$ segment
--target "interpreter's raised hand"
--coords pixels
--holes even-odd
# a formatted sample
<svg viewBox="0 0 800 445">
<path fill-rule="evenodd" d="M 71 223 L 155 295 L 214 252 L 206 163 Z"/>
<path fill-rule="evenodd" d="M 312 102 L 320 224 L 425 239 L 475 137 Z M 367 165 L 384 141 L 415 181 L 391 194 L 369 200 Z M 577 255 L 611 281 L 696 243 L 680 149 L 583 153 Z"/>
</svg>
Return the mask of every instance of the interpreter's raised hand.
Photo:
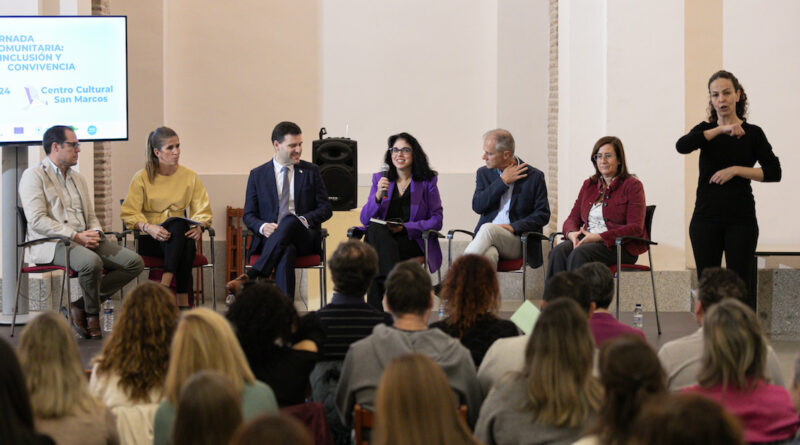
<svg viewBox="0 0 800 445">
<path fill-rule="evenodd" d="M 525 178 L 527 175 L 527 163 L 520 163 L 515 166 L 510 166 L 504 169 L 501 175 L 501 179 L 506 185 L 511 184 L 522 178 Z"/>
<path fill-rule="evenodd" d="M 591 243 L 596 242 L 600 242 L 603 240 L 599 234 L 588 232 L 585 227 L 581 227 L 581 233 L 585 236 L 577 243 L 576 248 L 582 245 Z"/>
<path fill-rule="evenodd" d="M 377 184 L 375 198 L 377 202 L 380 202 L 388 191 L 390 182 L 387 177 L 381 177 Z"/>
<path fill-rule="evenodd" d="M 145 227 L 145 232 L 149 235 L 155 240 L 163 242 L 169 240 L 170 236 L 171 236 L 170 232 L 163 227 L 159 225 L 155 224 L 147 224 L 146 229 Z"/>
<path fill-rule="evenodd" d="M 277 229 L 278 225 L 277 223 L 267 223 L 262 226 L 262 234 L 266 237 L 268 237 Z"/>
<path fill-rule="evenodd" d="M 202 233 L 203 227 L 198 225 L 199 226 L 194 226 L 188 230 L 185 234 L 185 237 L 193 240 L 197 240 L 200 239 Z"/>
<path fill-rule="evenodd" d="M 709 181 L 710 184 L 717 184 L 721 185 L 724 184 L 734 177 L 738 175 L 738 166 L 732 166 L 727 168 L 720 170 L 713 174 Z"/>
<path fill-rule="evenodd" d="M 101 239 L 100 235 L 97 231 L 92 229 L 77 233 L 76 234 L 73 239 L 76 242 L 80 245 L 89 249 L 93 249 L 97 248 Z"/>
<path fill-rule="evenodd" d="M 724 125 L 720 126 L 720 130 L 721 130 L 723 134 L 726 134 L 733 137 L 740 138 L 746 134 L 740 122 L 734 124 Z"/>
</svg>

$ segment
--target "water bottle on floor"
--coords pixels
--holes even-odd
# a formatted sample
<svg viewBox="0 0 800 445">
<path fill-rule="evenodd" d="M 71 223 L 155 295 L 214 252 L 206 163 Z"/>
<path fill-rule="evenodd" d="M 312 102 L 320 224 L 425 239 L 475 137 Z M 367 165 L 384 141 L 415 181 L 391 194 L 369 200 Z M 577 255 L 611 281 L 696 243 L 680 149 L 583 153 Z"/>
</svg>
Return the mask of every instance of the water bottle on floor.
<svg viewBox="0 0 800 445">
<path fill-rule="evenodd" d="M 633 314 L 633 327 L 639 329 L 643 329 L 643 310 L 641 304 L 637 303 L 635 306 Z"/>
<path fill-rule="evenodd" d="M 111 332 L 113 327 L 114 321 L 114 306 L 113 299 L 110 298 L 104 302 L 102 306 L 103 312 L 103 325 L 102 327 L 104 332 L 109 333 Z"/>
</svg>

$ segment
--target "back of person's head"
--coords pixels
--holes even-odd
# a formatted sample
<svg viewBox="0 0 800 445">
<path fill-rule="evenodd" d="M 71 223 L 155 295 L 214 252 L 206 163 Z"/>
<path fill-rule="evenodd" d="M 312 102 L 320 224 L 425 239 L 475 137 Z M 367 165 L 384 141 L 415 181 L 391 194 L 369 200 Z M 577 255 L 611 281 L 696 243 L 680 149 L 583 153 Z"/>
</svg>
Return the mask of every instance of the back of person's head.
<svg viewBox="0 0 800 445">
<path fill-rule="evenodd" d="M 230 445 L 314 445 L 314 439 L 306 426 L 297 419 L 288 414 L 282 413 L 278 414 L 263 414 L 241 425 L 232 438 Z"/>
<path fill-rule="evenodd" d="M 703 308 L 707 312 L 714 305 L 727 298 L 733 298 L 743 301 L 747 295 L 747 288 L 745 283 L 738 274 L 731 270 L 717 267 L 704 269 L 698 285 L 699 300 Z"/>
<path fill-rule="evenodd" d="M 151 391 L 162 391 L 169 363 L 170 346 L 178 321 L 179 315 L 174 296 L 165 286 L 154 282 L 146 282 L 137 286 L 125 296 L 112 332 L 106 341 L 100 354 L 95 359 L 99 373 L 113 373 L 119 377 L 119 387 L 132 401 L 146 401 L 150 399 Z"/>
<path fill-rule="evenodd" d="M 43 148 L 46 155 L 49 155 L 51 151 L 53 143 L 59 144 L 63 144 L 66 140 L 66 130 L 72 131 L 72 127 L 61 125 L 56 125 L 51 127 L 46 130 L 43 136 Z"/>
<path fill-rule="evenodd" d="M 559 298 L 568 298 L 576 302 L 587 315 L 590 311 L 592 294 L 589 285 L 585 279 L 577 273 L 564 271 L 554 275 L 548 282 L 543 295 L 543 300 L 548 304 L 552 301 Z"/>
<path fill-rule="evenodd" d="M 575 272 L 582 276 L 585 280 L 590 289 L 591 301 L 595 303 L 596 307 L 602 309 L 607 309 L 610 305 L 613 299 L 614 293 L 614 281 L 613 276 L 609 269 L 605 264 L 598 262 L 590 262 L 579 267 Z"/>
<path fill-rule="evenodd" d="M 224 317 L 207 308 L 195 308 L 184 313 L 179 323 L 171 346 L 170 361 L 165 384 L 166 395 L 170 402 L 177 403 L 182 385 L 194 374 L 203 370 L 216 370 L 229 378 L 235 391 L 241 393 L 245 384 L 252 384 L 255 380 L 246 358 L 230 325 Z"/>
<path fill-rule="evenodd" d="M 651 399 L 644 407 L 634 424 L 629 445 L 744 445 L 741 426 L 738 420 L 716 402 L 704 396 L 696 394 L 671 394 Z"/>
<path fill-rule="evenodd" d="M 374 442 L 380 445 L 411 445 L 476 443 L 466 425 L 458 414 L 457 401 L 444 372 L 430 357 L 420 354 L 409 354 L 393 359 L 384 370 L 378 388 L 375 401 L 376 412 L 373 436 Z"/>
<path fill-rule="evenodd" d="M 95 407 L 98 402 L 89 394 L 86 376 L 82 367 L 77 345 L 72 332 L 65 319 L 54 312 L 44 312 L 29 322 L 22 333 L 18 347 L 20 363 L 24 373 L 34 415 L 40 418 L 58 418 L 83 410 L 87 411 Z"/>
<path fill-rule="evenodd" d="M 25 445 L 34 443 L 34 432 L 33 415 L 24 378 L 18 360 L 11 346 L 4 340 L 0 338 L 0 414 L 0 443 L 7 444 L 20 444 Z"/>
<path fill-rule="evenodd" d="M 492 314 L 498 310 L 500 305 L 500 292 L 495 268 L 487 258 L 481 255 L 467 254 L 461 256 L 454 262 L 445 279 L 439 296 L 444 302 L 448 315 L 448 322 L 455 327 L 460 337 L 482 317 Z"/>
<path fill-rule="evenodd" d="M 288 121 L 284 121 L 279 123 L 274 127 L 271 138 L 271 141 L 274 142 L 282 143 L 284 138 L 287 134 L 295 136 L 302 134 L 300 127 L 296 124 Z"/>
<path fill-rule="evenodd" d="M 713 306 L 705 316 L 703 330 L 704 348 L 701 369 L 698 375 L 698 382 L 701 386 L 708 387 L 718 384 L 743 389 L 755 384 L 757 380 L 764 380 L 767 354 L 767 344 L 756 315 L 748 306 L 736 299 L 727 298 Z"/>
<path fill-rule="evenodd" d="M 601 389 L 598 381 L 591 375 L 595 346 L 588 326 L 587 315 L 574 300 L 567 298 L 559 298 L 547 304 L 536 323 L 528 341 L 525 353 L 525 365 L 521 375 L 526 381 L 526 387 L 528 396 L 527 407 L 531 409 L 537 422 L 558 427 L 574 427 L 582 425 L 595 413 L 600 403 Z"/>
<path fill-rule="evenodd" d="M 229 378 L 216 371 L 200 371 L 189 378 L 183 386 L 177 405 L 175 420 L 171 441 L 171 445 L 215 445 L 228 444 L 234 432 L 242 422 L 241 395 L 233 389 Z"/>
<path fill-rule="evenodd" d="M 388 276 L 385 284 L 387 304 L 394 315 L 408 314 L 423 315 L 431 306 L 432 302 L 431 298 L 432 286 L 430 276 L 415 258 L 397 263 Z"/>
<path fill-rule="evenodd" d="M 625 443 L 630 436 L 630 430 L 636 416 L 646 402 L 652 398 L 666 393 L 666 377 L 655 351 L 643 340 L 638 336 L 623 335 L 605 344 L 601 349 L 599 361 L 600 380 L 605 389 L 603 406 L 600 410 L 594 430 L 600 437 L 600 443 Z"/>
<path fill-rule="evenodd" d="M 345 295 L 363 298 L 378 270 L 378 259 L 374 248 L 366 243 L 354 240 L 349 240 L 339 244 L 328 261 L 328 265 L 334 286 L 334 290 Z"/>
<path fill-rule="evenodd" d="M 246 282 L 227 312 L 226 316 L 235 329 L 238 340 L 246 356 L 252 360 L 262 354 L 269 354 L 277 344 L 288 344 L 291 334 L 292 326 L 298 321 L 298 314 L 292 302 L 278 287 L 271 283 L 261 282 Z"/>
</svg>

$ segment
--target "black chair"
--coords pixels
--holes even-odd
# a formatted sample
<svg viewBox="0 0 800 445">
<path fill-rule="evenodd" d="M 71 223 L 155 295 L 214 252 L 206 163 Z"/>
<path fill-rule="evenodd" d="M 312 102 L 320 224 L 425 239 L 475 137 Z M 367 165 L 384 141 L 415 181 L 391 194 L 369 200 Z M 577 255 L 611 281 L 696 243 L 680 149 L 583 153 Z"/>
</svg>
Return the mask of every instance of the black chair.
<svg viewBox="0 0 800 445">
<path fill-rule="evenodd" d="M 520 235 L 522 254 L 522 258 L 501 260 L 498 261 L 497 268 L 497 273 L 509 273 L 522 274 L 522 297 L 523 303 L 526 299 L 526 276 L 525 272 L 528 265 L 528 242 L 532 239 L 536 241 L 548 240 L 549 238 L 538 232 L 525 232 Z M 475 233 L 470 231 L 459 229 L 453 229 L 447 232 L 448 246 L 448 267 L 451 267 L 453 255 L 452 248 L 452 241 L 456 233 L 462 233 L 468 235 L 474 239 Z M 542 269 L 543 283 L 546 276 L 546 268 L 543 260 Z"/>
<path fill-rule="evenodd" d="M 319 271 L 320 275 L 320 307 L 327 305 L 327 287 L 326 283 L 327 275 L 327 265 L 326 240 L 329 234 L 326 228 L 321 228 L 321 235 L 322 242 L 321 247 L 321 252 L 313 254 L 297 257 L 295 260 L 295 269 L 315 269 Z M 254 235 L 252 231 L 248 229 L 242 229 L 243 274 L 249 267 L 250 269 L 261 256 L 257 254 L 248 256 L 248 250 L 250 238 Z M 301 296 L 299 296 L 308 310 L 308 301 Z"/>
</svg>

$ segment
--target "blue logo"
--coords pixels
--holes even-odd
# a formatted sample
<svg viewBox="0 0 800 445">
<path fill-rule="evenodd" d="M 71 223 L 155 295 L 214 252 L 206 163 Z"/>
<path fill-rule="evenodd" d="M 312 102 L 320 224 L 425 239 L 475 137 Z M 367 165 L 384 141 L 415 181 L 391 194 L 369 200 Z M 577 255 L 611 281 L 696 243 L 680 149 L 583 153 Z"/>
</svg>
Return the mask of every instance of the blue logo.
<svg viewBox="0 0 800 445">
<path fill-rule="evenodd" d="M 90 125 L 87 130 L 88 134 L 91 135 L 95 135 L 97 131 L 97 129 L 94 125 Z"/>
</svg>

